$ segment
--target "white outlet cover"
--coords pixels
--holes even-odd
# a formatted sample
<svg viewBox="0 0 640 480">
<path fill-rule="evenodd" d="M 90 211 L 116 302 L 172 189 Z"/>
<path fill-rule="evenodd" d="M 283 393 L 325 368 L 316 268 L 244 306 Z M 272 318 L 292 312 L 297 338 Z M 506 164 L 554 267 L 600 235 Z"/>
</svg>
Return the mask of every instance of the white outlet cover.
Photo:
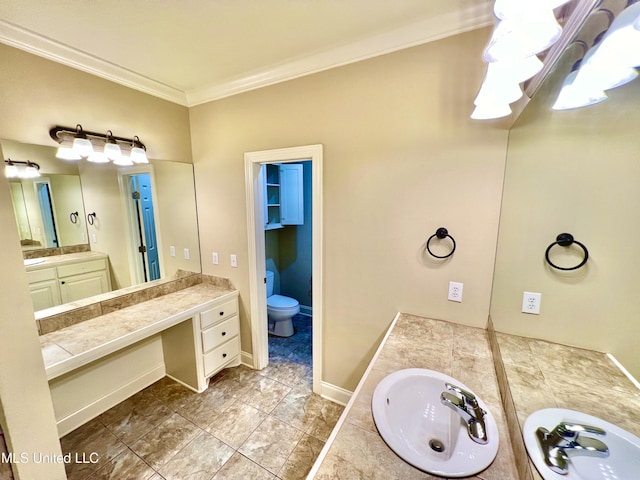
<svg viewBox="0 0 640 480">
<path fill-rule="evenodd" d="M 540 314 L 541 293 L 533 292 L 525 292 L 523 293 L 522 310 L 523 313 L 532 314 Z"/>
<path fill-rule="evenodd" d="M 463 288 L 463 283 L 456 282 L 450 281 L 449 284 L 448 296 L 448 300 L 458 302 L 462 302 Z"/>
</svg>

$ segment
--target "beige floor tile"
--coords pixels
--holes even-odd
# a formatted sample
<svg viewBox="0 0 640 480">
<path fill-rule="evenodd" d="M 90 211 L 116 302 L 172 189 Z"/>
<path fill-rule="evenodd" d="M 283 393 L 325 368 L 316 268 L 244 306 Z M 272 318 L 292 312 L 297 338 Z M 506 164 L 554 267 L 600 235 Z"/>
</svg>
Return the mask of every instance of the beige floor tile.
<svg viewBox="0 0 640 480">
<path fill-rule="evenodd" d="M 127 449 L 111 460 L 103 467 L 91 476 L 89 480 L 118 480 L 129 479 L 144 480 L 151 479 L 156 473 L 152 468 L 130 450 Z"/>
<path fill-rule="evenodd" d="M 326 442 L 344 409 L 345 407 L 326 400 L 321 410 L 319 415 L 316 416 L 307 430 L 307 433 L 324 442 Z"/>
<path fill-rule="evenodd" d="M 234 449 L 230 447 L 218 439 L 206 432 L 202 432 L 201 434 L 189 443 L 159 469 L 160 474 L 167 480 L 209 480 L 231 457 L 234 453 Z"/>
<path fill-rule="evenodd" d="M 262 423 L 247 439 L 239 449 L 238 452 L 244 455 L 266 469 L 275 474 L 282 468 L 287 459 L 298 443 L 303 434 L 303 432 L 273 417 L 269 416 Z"/>
<path fill-rule="evenodd" d="M 239 453 L 236 452 L 226 464 L 216 473 L 211 480 L 274 480 L 276 476 Z"/>
<path fill-rule="evenodd" d="M 239 390 L 234 396 L 240 400 L 266 413 L 270 413 L 277 405 L 291 390 L 291 388 L 281 383 L 261 375 L 248 378 L 244 380 Z"/>
<path fill-rule="evenodd" d="M 307 388 L 298 386 L 293 388 L 282 400 L 270 414 L 291 425 L 304 431 L 309 427 L 315 418 L 321 413 L 325 400 L 318 395 L 313 393 Z"/>
<path fill-rule="evenodd" d="M 324 443 L 316 438 L 305 434 L 295 448 L 278 474 L 278 478 L 285 480 L 304 480 L 323 447 Z"/>
<path fill-rule="evenodd" d="M 212 421 L 206 428 L 206 430 L 233 448 L 237 449 L 262 422 L 266 416 L 265 413 L 238 400 L 236 401 L 214 417 Z"/>
<path fill-rule="evenodd" d="M 189 397 L 189 401 L 176 410 L 183 416 L 202 428 L 204 428 L 209 425 L 214 417 L 223 411 L 229 406 L 235 402 L 235 398 L 227 391 L 219 391 L 214 388 L 209 388 L 204 392 L 193 397 Z"/>
<path fill-rule="evenodd" d="M 269 364 L 260 372 L 262 375 L 277 381 L 290 387 L 293 387 L 300 383 L 310 369 L 304 365 L 293 362 L 286 358 L 271 358 Z"/>
<path fill-rule="evenodd" d="M 195 425 L 176 413 L 172 413 L 165 421 L 139 439 L 129 447 L 153 468 L 157 470 L 176 454 L 184 446 L 203 431 Z"/>
<path fill-rule="evenodd" d="M 130 444 L 138 438 L 147 433 L 164 420 L 172 413 L 163 403 L 152 395 L 143 391 L 122 402 L 116 406 L 102 414 L 98 418 L 105 426 L 126 444 Z"/>
</svg>

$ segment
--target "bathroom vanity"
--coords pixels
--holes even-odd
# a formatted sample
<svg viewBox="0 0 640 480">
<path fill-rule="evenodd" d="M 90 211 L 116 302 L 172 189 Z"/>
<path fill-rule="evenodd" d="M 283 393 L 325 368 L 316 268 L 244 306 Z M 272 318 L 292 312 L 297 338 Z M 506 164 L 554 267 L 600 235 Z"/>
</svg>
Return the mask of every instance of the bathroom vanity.
<svg viewBox="0 0 640 480">
<path fill-rule="evenodd" d="M 209 378 L 224 368 L 240 364 L 240 347 L 238 305 L 238 292 L 229 284 L 197 274 L 186 278 L 156 285 L 128 294 L 129 298 L 107 298 L 64 314 L 68 326 L 59 319 L 39 318 L 39 329 L 48 332 L 39 336 L 60 437 L 64 435 L 166 375 L 197 392 L 206 390 Z M 80 317 L 89 309 L 95 316 L 74 323 L 74 317 Z M 62 327 L 53 330 L 45 323 L 49 320 Z"/>
<path fill-rule="evenodd" d="M 35 311 L 41 310 L 80 299 L 111 291 L 111 284 L 107 254 L 89 251 L 25 260 L 25 265 L 29 287 Z"/>
</svg>

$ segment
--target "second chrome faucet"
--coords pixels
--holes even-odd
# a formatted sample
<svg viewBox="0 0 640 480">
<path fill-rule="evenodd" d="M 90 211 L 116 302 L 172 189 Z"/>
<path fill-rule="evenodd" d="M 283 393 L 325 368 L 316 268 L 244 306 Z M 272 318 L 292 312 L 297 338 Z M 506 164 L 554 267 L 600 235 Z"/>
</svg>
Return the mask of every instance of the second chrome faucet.
<svg viewBox="0 0 640 480">
<path fill-rule="evenodd" d="M 480 407 L 476 398 L 472 393 L 457 386 L 449 383 L 444 383 L 448 391 L 442 392 L 441 397 L 441 403 L 460 415 L 462 419 L 466 422 L 469 436 L 475 442 L 483 445 L 488 443 L 486 428 L 484 418 L 486 412 Z M 455 392 L 456 394 L 449 392 Z"/>
</svg>

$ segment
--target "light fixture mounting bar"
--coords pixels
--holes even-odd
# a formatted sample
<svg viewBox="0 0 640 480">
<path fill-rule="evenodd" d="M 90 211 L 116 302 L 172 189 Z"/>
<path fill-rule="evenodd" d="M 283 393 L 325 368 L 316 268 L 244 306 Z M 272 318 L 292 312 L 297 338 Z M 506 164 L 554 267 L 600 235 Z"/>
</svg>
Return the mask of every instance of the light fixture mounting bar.
<svg viewBox="0 0 640 480">
<path fill-rule="evenodd" d="M 129 147 L 134 145 L 146 150 L 146 148 L 137 136 L 133 138 L 128 138 L 85 130 L 81 128 L 81 132 L 91 141 L 95 140 L 101 142 L 102 144 L 106 143 L 108 137 L 118 143 Z M 71 145 L 78 132 L 77 127 L 54 126 L 49 132 L 51 138 L 59 144 L 69 146 Z"/>
</svg>

